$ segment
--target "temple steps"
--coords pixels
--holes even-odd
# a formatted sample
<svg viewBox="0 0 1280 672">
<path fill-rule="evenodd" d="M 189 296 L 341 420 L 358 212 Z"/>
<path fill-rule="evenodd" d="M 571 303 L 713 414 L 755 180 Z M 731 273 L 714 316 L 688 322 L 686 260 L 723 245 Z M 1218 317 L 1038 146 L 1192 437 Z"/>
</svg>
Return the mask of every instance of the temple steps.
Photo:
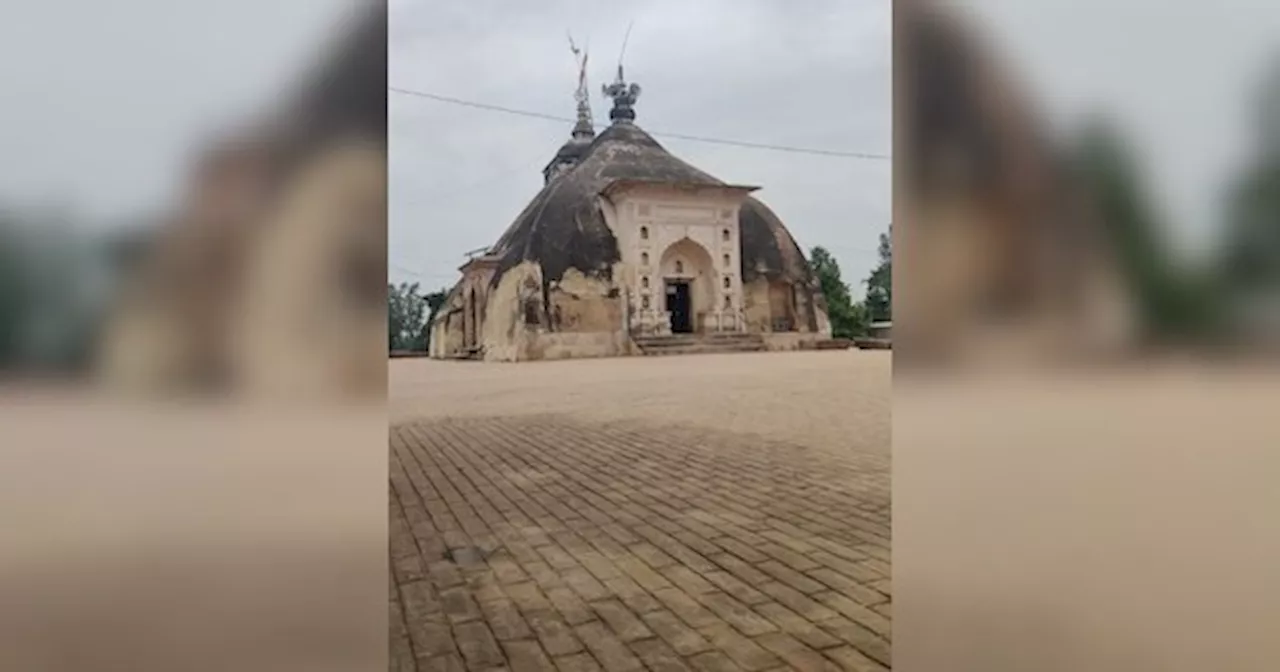
<svg viewBox="0 0 1280 672">
<path fill-rule="evenodd" d="M 473 346 L 447 355 L 447 359 L 463 361 L 478 361 L 483 359 L 483 348 L 480 346 Z"/>
<path fill-rule="evenodd" d="M 745 352 L 758 352 L 767 349 L 761 334 L 741 333 L 719 333 L 717 334 L 679 334 L 667 336 L 634 337 L 634 341 L 645 356 Z"/>
</svg>

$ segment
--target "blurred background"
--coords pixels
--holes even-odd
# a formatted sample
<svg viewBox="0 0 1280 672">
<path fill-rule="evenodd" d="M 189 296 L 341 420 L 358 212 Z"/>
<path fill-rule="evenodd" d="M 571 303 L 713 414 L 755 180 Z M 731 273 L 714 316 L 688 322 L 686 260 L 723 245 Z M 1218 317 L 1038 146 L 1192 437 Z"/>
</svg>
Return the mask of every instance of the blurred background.
<svg viewBox="0 0 1280 672">
<path fill-rule="evenodd" d="M 974 0 L 963 2 L 911 2 L 898 5 L 895 39 L 900 153 L 895 167 L 902 227 L 901 308 L 895 334 L 903 364 L 946 350 L 997 350 L 1003 360 L 1012 350 L 1093 356 L 1178 351 L 1244 353 L 1275 345 L 1277 331 L 1277 232 L 1276 136 L 1280 118 L 1280 12 L 1265 3 L 1194 4 Z"/>
<path fill-rule="evenodd" d="M 338 356 L 340 362 L 322 366 L 334 386 L 380 387 L 381 375 L 360 369 L 357 355 L 336 352 L 339 343 L 359 348 L 356 324 L 382 315 L 385 244 L 385 95 L 385 5 L 370 21 L 370 3 L 341 0 L 219 3 L 215 6 L 132 0 L 111 7 L 85 2 L 68 22 L 65 7 L 37 3 L 14 10 L 0 28 L 0 78 L 4 83 L 5 122 L 0 131 L 0 370 L 9 374 L 91 377 L 121 389 L 203 390 L 279 386 L 262 380 L 294 378 L 299 389 L 318 375 L 302 373 Z M 321 198 L 347 202 L 305 227 L 290 223 Z M 364 183 L 340 194 L 318 184 L 343 175 Z M 275 375 L 254 373 L 260 365 L 281 370 Z M 358 158 L 357 144 L 369 147 L 369 159 Z M 360 161 L 370 164 L 365 178 L 358 177 Z M 293 281 L 274 269 L 291 266 Z"/>
<path fill-rule="evenodd" d="M 1280 622 L 1280 537 L 1276 409 L 1280 382 L 1275 375 L 1280 219 L 1275 130 L 1280 118 L 1280 5 L 1246 0 L 1210 3 L 979 0 L 895 2 L 895 257 L 893 449 L 894 664 L 902 670 L 1000 671 L 1271 670 L 1280 656 L 1272 624 Z"/>
<path fill-rule="evenodd" d="M 0 405 L 0 668 L 8 670 L 349 670 L 386 668 L 387 422 L 385 411 L 386 7 L 383 1 L 285 0 L 206 3 L 126 0 L 112 3 L 3 3 L 0 35 Z"/>
</svg>

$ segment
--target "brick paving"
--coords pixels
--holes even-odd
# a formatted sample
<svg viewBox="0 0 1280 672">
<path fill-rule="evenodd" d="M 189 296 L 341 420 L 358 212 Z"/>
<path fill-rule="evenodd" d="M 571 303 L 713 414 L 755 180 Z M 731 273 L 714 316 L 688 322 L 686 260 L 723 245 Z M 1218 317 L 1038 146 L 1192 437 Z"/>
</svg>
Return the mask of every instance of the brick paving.
<svg viewBox="0 0 1280 672">
<path fill-rule="evenodd" d="M 890 668 L 891 614 L 888 413 L 843 445 L 831 443 L 832 430 L 798 431 L 781 416 L 798 403 L 817 416 L 827 407 L 830 426 L 872 417 L 867 407 L 888 406 L 888 353 L 832 352 L 674 357 L 667 361 L 604 360 L 513 365 L 412 362 L 392 371 L 393 406 L 401 406 L 390 434 L 390 651 L 393 670 L 818 670 L 882 670 Z M 724 414 L 656 412 L 646 396 L 665 389 L 663 405 L 715 407 L 728 393 L 736 408 L 750 410 L 750 421 L 726 422 Z M 594 408 L 548 405 L 545 399 L 561 397 L 597 384 Z M 808 367 L 807 386 L 777 385 L 791 370 Z M 523 389 L 533 410 L 513 408 Z M 546 385 L 538 395 L 528 391 L 530 376 Z M 474 393 L 464 407 L 449 405 Z"/>
</svg>

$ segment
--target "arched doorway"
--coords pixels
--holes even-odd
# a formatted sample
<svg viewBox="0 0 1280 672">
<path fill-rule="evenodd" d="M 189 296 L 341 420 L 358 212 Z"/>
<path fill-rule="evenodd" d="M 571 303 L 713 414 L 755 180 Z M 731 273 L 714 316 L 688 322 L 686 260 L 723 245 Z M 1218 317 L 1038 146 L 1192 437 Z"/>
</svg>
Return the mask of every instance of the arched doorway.
<svg viewBox="0 0 1280 672">
<path fill-rule="evenodd" d="M 692 333 L 701 331 L 705 315 L 715 310 L 716 286 L 716 275 L 712 258 L 705 248 L 689 238 L 685 237 L 666 248 L 661 257 L 659 267 L 664 286 L 663 308 L 670 316 L 672 333 Z"/>
</svg>

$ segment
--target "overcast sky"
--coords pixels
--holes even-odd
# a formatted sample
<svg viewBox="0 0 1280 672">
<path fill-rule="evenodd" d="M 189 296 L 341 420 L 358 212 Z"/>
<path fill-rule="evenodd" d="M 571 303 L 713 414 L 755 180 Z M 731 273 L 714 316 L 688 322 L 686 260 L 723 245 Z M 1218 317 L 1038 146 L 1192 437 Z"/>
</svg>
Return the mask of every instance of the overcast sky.
<svg viewBox="0 0 1280 672">
<path fill-rule="evenodd" d="M 573 117 L 575 66 L 566 31 L 582 45 L 589 41 L 591 102 L 597 122 L 607 122 L 609 103 L 600 92 L 601 83 L 612 79 L 627 25 L 634 21 L 625 59 L 627 78 L 643 86 L 635 120 L 643 129 L 751 142 L 887 155 L 891 153 L 890 0 L 696 0 L 639 0 L 623 3 L 582 0 L 437 2 L 391 0 L 389 82 L 395 86 L 507 107 Z M 465 252 L 492 244 L 542 186 L 541 170 L 569 135 L 571 124 L 474 109 L 392 92 L 389 102 L 391 158 L 390 272 L 392 280 L 418 280 L 429 290 L 454 283 Z M 729 147 L 657 136 L 670 152 L 725 181 L 762 186 L 757 195 L 778 213 L 802 247 L 826 246 L 835 254 L 854 290 L 875 265 L 878 236 L 890 222 L 891 162 Z"/>
<path fill-rule="evenodd" d="M 188 158 L 208 143 L 211 134 L 241 121 L 276 98 L 307 60 L 320 53 L 334 29 L 350 11 L 352 0 L 222 0 L 216 3 L 187 0 L 98 0 L 64 1 L 0 0 L 0 179 L 0 201 L 27 203 L 57 202 L 72 207 L 90 226 L 118 225 L 158 211 L 184 181 Z"/>
</svg>

